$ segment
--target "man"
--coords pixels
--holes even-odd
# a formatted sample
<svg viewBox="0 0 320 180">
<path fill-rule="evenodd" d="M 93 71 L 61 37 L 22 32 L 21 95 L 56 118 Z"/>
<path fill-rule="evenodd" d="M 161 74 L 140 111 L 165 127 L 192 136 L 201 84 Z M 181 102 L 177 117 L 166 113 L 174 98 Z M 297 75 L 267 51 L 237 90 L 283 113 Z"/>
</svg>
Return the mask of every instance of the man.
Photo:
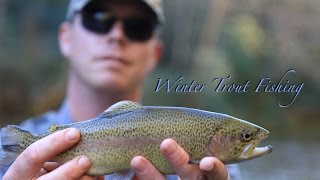
<svg viewBox="0 0 320 180">
<path fill-rule="evenodd" d="M 66 99 L 59 112 L 50 112 L 21 124 L 21 128 L 37 133 L 45 132 L 52 123 L 63 124 L 82 121 L 95 117 L 113 104 L 122 100 L 141 101 L 142 86 L 144 78 L 156 65 L 162 52 L 162 45 L 159 39 L 159 29 L 163 22 L 163 18 L 160 0 L 71 0 L 68 11 L 66 21 L 62 23 L 59 32 L 59 43 L 61 52 L 69 62 L 69 73 L 68 77 Z M 3 178 L 7 180 L 26 179 L 101 179 L 105 177 L 89 177 L 85 173 L 90 166 L 90 160 L 84 156 L 78 157 L 62 165 L 48 161 L 53 157 L 76 144 L 80 137 L 79 132 L 75 129 L 67 129 L 53 134 L 36 142 L 30 146 L 15 160 L 6 173 Z M 174 168 L 178 176 L 182 179 L 228 179 L 228 172 L 223 163 L 213 157 L 204 158 L 199 165 L 188 164 L 188 155 L 174 140 L 166 139 L 159 147 L 162 153 Z M 107 178 L 129 178 L 133 175 L 133 179 L 177 179 L 177 176 L 164 176 L 145 158 L 139 156 L 132 159 L 131 164 L 134 174 L 116 174 L 107 176 Z"/>
</svg>

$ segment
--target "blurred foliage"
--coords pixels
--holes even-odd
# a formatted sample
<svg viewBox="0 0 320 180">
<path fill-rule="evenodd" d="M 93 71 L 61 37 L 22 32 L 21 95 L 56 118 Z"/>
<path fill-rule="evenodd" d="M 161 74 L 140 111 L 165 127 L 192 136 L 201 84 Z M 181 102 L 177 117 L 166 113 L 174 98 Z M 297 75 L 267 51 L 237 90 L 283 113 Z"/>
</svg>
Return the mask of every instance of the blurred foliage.
<svg viewBox="0 0 320 180">
<path fill-rule="evenodd" d="M 318 100 L 320 91 L 320 58 L 320 23 L 318 19 L 320 15 L 320 1 L 280 0 L 267 1 L 245 0 L 202 0 L 198 1 L 190 0 L 164 0 L 166 22 L 162 36 L 166 48 L 158 69 L 148 77 L 145 84 L 144 99 L 144 104 L 157 105 L 186 106 L 227 113 L 254 122 L 271 130 L 275 138 L 293 136 L 298 137 L 303 133 L 305 137 L 320 137 L 316 130 L 319 125 L 319 110 L 320 104 Z M 48 110 L 58 108 L 64 96 L 66 69 L 66 64 L 59 52 L 56 37 L 59 24 L 63 21 L 67 5 L 67 1 L 58 0 L 52 1 L 45 0 L 39 1 L 0 0 L 0 126 L 7 124 L 17 123 L 22 120 Z M 184 82 L 189 83 L 194 79 L 198 83 L 211 83 L 215 77 L 221 77 L 232 76 L 230 82 L 242 84 L 248 80 L 254 85 L 263 77 L 270 77 L 274 83 L 278 82 L 282 76 L 289 69 L 295 69 L 297 73 L 289 77 L 291 81 L 297 83 L 305 82 L 305 86 L 294 103 L 289 108 L 282 108 L 278 107 L 278 101 L 291 99 L 291 95 L 286 96 L 278 93 L 255 93 L 251 91 L 243 94 L 229 93 L 215 93 L 213 89 L 198 93 L 176 93 L 154 92 L 158 78 L 175 80 L 180 76 L 185 76 Z"/>
</svg>

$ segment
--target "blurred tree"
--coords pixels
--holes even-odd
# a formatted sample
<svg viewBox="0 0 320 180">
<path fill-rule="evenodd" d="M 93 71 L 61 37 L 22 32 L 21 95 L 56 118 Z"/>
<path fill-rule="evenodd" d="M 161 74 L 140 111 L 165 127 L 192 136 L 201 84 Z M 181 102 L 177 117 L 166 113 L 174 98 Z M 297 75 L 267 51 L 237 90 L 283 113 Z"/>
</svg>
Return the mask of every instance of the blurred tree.
<svg viewBox="0 0 320 180">
<path fill-rule="evenodd" d="M 6 0 L 0 0 L 0 49 L 4 48 L 3 47 L 4 35 L 5 22 L 6 18 Z"/>
<path fill-rule="evenodd" d="M 7 124 L 7 123 L 14 124 L 21 120 L 22 117 L 27 118 L 26 115 L 31 111 L 30 106 L 32 102 L 30 98 L 30 85 L 29 78 L 25 76 L 25 74 L 21 70 L 14 68 L 5 68 L 7 69 L 0 68 L 0 117 L 1 121 L 0 122 L 0 126 Z"/>
</svg>

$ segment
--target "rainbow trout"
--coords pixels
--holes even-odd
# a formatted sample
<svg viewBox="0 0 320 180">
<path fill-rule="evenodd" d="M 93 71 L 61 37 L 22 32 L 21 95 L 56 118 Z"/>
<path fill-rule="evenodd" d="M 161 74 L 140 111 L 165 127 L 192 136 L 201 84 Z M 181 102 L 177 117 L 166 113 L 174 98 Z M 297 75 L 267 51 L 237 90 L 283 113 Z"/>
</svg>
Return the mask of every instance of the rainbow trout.
<svg viewBox="0 0 320 180">
<path fill-rule="evenodd" d="M 231 163 L 235 163 L 259 157 L 272 151 L 272 146 L 260 147 L 256 147 L 261 140 L 267 138 L 269 134 L 267 130 L 254 124 L 228 115 L 195 109 L 180 107 L 142 106 L 134 102 L 128 101 L 122 101 L 113 105 L 94 119 L 82 122 L 65 125 L 53 125 L 49 128 L 48 133 L 40 135 L 34 135 L 15 126 L 11 125 L 1 129 L 0 165 L 10 165 L 21 152 L 28 146 L 34 142 L 52 133 L 66 128 L 73 127 L 80 131 L 81 138 L 78 144 L 57 156 L 53 161 L 64 163 L 80 155 L 84 155 L 90 158 L 93 164 L 86 174 L 91 175 L 104 175 L 116 172 L 131 171 L 130 162 L 133 157 L 140 155 L 148 158 L 160 172 L 166 174 L 173 174 L 174 172 L 171 166 L 160 153 L 160 145 L 163 140 L 167 138 L 172 138 L 188 152 L 190 157 L 190 162 L 197 163 L 204 157 L 208 156 L 212 156 L 216 157 L 226 164 Z"/>
</svg>

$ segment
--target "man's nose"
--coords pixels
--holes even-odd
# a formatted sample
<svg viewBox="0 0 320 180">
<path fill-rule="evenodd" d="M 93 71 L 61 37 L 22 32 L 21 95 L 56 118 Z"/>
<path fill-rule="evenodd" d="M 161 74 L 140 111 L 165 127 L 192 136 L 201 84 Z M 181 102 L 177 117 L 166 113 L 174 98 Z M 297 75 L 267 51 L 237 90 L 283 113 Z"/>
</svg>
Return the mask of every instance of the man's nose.
<svg viewBox="0 0 320 180">
<path fill-rule="evenodd" d="M 124 31 L 123 23 L 120 21 L 116 21 L 113 25 L 111 29 L 107 35 L 108 37 L 108 39 L 113 40 L 124 40 L 126 37 Z"/>
</svg>

